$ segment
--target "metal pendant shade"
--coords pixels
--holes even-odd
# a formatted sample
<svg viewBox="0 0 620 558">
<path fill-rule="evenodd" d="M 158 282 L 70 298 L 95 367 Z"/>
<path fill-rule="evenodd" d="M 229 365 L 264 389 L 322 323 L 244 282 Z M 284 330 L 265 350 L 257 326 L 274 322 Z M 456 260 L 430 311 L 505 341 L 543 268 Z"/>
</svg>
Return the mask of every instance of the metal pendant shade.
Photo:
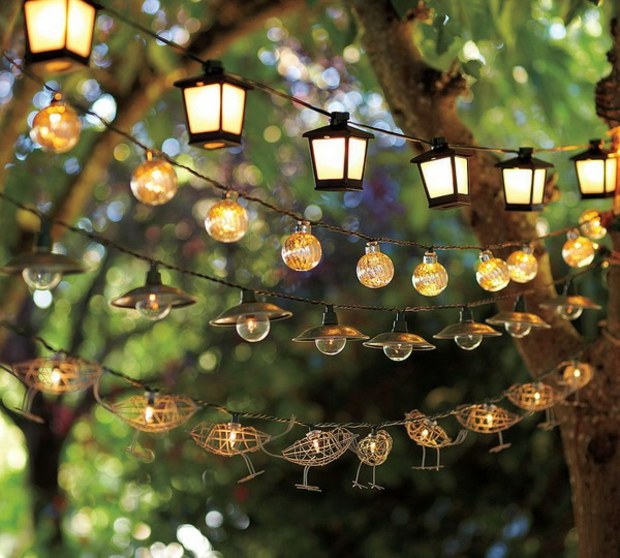
<svg viewBox="0 0 620 558">
<path fill-rule="evenodd" d="M 509 325 L 518 325 L 529 328 L 540 329 L 550 329 L 551 325 L 546 322 L 539 316 L 533 313 L 525 311 L 525 303 L 523 297 L 519 296 L 512 311 L 501 311 L 490 318 L 485 320 L 487 324 L 504 326 Z"/>
<path fill-rule="evenodd" d="M 408 330 L 404 312 L 398 312 L 396 320 L 393 323 L 393 327 L 390 332 L 382 333 L 363 343 L 364 346 L 371 348 L 383 349 L 384 347 L 404 345 L 410 345 L 414 351 L 425 351 L 437 348 L 428 342 L 420 336 L 408 332 Z"/>
<path fill-rule="evenodd" d="M 540 308 L 555 309 L 568 306 L 588 310 L 598 310 L 602 308 L 602 306 L 594 302 L 590 299 L 582 295 L 566 295 L 564 294 L 539 304 Z"/>
<path fill-rule="evenodd" d="M 602 143 L 600 139 L 594 139 L 590 141 L 590 146 L 587 150 L 572 157 L 571 160 L 574 161 L 580 193 L 582 199 L 601 199 L 615 196 L 618 162 L 617 156 L 602 149 Z"/>
<path fill-rule="evenodd" d="M 438 333 L 432 336 L 437 339 L 454 339 L 458 337 L 467 336 L 496 337 L 503 334 L 485 324 L 473 321 L 472 311 L 468 308 L 462 308 L 460 311 L 460 318 L 459 322 L 448 326 Z"/>
<path fill-rule="evenodd" d="M 223 312 L 214 319 L 209 322 L 211 326 L 235 326 L 238 320 L 243 316 L 259 316 L 267 318 L 271 321 L 275 321 L 289 318 L 293 315 L 290 311 L 283 309 L 276 305 L 271 303 L 257 301 L 254 291 L 243 289 L 241 292 L 241 303 Z"/>
<path fill-rule="evenodd" d="M 305 330 L 303 333 L 291 339 L 296 342 L 312 342 L 324 339 L 332 339 L 336 338 L 341 339 L 357 341 L 362 341 L 370 338 L 352 326 L 344 325 L 339 325 L 337 315 L 331 305 L 325 307 L 323 315 L 322 325 Z"/>
</svg>

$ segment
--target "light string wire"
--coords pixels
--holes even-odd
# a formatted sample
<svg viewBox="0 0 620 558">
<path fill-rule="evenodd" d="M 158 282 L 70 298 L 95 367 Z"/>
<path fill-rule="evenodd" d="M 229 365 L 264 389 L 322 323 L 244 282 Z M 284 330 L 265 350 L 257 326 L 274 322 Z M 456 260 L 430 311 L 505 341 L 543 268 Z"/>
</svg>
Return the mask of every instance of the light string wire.
<svg viewBox="0 0 620 558">
<path fill-rule="evenodd" d="M 530 295 L 551 286 L 566 283 L 601 265 L 601 262 L 595 262 L 585 267 L 554 280 L 536 289 L 532 288 L 463 303 L 457 303 L 437 305 L 394 307 L 340 303 L 333 303 L 323 300 L 304 297 L 283 292 L 263 289 L 249 289 L 260 295 L 318 306 L 331 306 L 335 308 L 347 310 L 363 310 L 389 312 L 420 312 L 468 307 L 472 308 L 492 304 L 502 300 L 515 299 L 520 296 Z M 94 241 L 104 246 L 145 262 L 185 275 L 201 279 L 224 286 L 241 290 L 247 288 L 240 284 L 182 267 L 157 258 L 153 258 L 135 250 L 126 247 L 98 233 L 91 232 L 58 219 L 48 217 L 38 210 L 22 203 L 1 191 L 0 198 L 20 209 L 36 216 L 41 220 L 58 225 L 74 233 Z"/>
<path fill-rule="evenodd" d="M 216 189 L 223 192 L 235 192 L 240 197 L 262 206 L 271 211 L 288 217 L 296 221 L 307 221 L 314 227 L 322 228 L 336 233 L 359 238 L 367 242 L 377 242 L 405 247 L 412 247 L 436 251 L 497 250 L 505 248 L 522 246 L 564 234 L 575 228 L 576 225 L 569 226 L 535 237 L 530 240 L 510 240 L 499 243 L 480 245 L 443 245 L 427 244 L 414 241 L 398 239 L 384 236 L 372 236 L 362 232 L 335 225 L 322 220 L 309 220 L 299 213 L 278 206 L 259 197 L 239 191 L 197 171 L 193 168 L 177 161 L 165 153 L 151 148 L 129 133 L 121 129 L 105 118 L 78 103 L 71 101 L 73 105 L 84 113 L 95 118 L 108 129 L 123 137 L 146 152 L 156 152 L 158 156 L 174 166 L 181 169 L 206 182 Z M 58 90 L 52 87 L 42 78 L 29 70 L 22 64 L 4 52 L 2 57 L 19 70 L 28 78 L 39 84 L 53 95 L 62 93 Z M 598 218 L 594 216 L 584 222 Z"/>
<path fill-rule="evenodd" d="M 97 7 L 138 31 L 180 52 L 185 56 L 203 65 L 207 62 L 202 59 L 188 48 L 134 21 L 120 12 L 100 2 L 96 2 Z M 321 115 L 330 117 L 332 113 L 318 106 L 312 104 L 300 98 L 270 86 L 262 82 L 235 74 L 228 74 L 257 89 L 269 94 L 274 95 L 305 107 Z M 399 132 L 354 121 L 349 122 L 354 125 L 383 134 L 401 138 L 406 141 L 432 146 L 433 142 L 424 138 L 409 135 Z M 514 148 L 490 147 L 471 145 L 452 145 L 458 149 L 509 154 L 518 154 L 519 150 Z M 575 145 L 558 146 L 550 148 L 534 148 L 534 152 L 562 152 L 588 148 L 589 144 Z"/>
<path fill-rule="evenodd" d="M 343 428 L 356 429 L 360 428 L 377 429 L 401 426 L 405 426 L 412 422 L 418 422 L 420 418 L 389 419 L 378 423 L 362 422 L 305 422 L 293 417 L 280 417 L 267 414 L 232 410 L 224 405 L 206 401 L 185 395 L 198 406 L 205 410 L 210 409 L 230 415 L 251 420 L 259 420 L 277 423 L 291 423 L 304 428 Z M 80 356 L 72 355 L 67 351 L 55 347 L 39 335 L 29 333 L 26 329 L 6 321 L 0 321 L 0 326 L 26 339 L 31 340 L 41 345 L 46 349 L 55 354 L 61 353 L 82 360 Z M 475 403 L 466 403 L 445 411 L 431 415 L 426 415 L 427 420 L 436 421 L 457 415 L 461 409 L 478 405 L 488 405 L 500 403 L 508 397 L 510 387 L 497 395 Z M 541 382 L 557 374 L 560 370 L 582 358 L 584 350 L 580 350 L 534 378 L 532 382 Z M 147 384 L 115 369 L 96 363 L 104 372 L 121 379 L 125 381 L 134 387 L 146 390 L 152 389 Z M 17 377 L 10 365 L 0 364 L 0 368 Z M 95 362 L 91 360 L 87 362 Z"/>
</svg>

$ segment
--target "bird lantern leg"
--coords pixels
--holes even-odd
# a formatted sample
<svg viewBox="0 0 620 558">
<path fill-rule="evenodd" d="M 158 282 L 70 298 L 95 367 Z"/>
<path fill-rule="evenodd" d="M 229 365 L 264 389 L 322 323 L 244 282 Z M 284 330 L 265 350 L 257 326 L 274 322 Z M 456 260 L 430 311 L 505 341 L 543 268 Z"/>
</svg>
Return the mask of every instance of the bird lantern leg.
<svg viewBox="0 0 620 558">
<path fill-rule="evenodd" d="M 498 433 L 499 441 L 499 445 L 495 446 L 488 451 L 491 453 L 497 453 L 502 451 L 508 448 L 512 445 L 509 443 L 504 443 L 502 433 L 502 431 L 499 431 Z"/>
<path fill-rule="evenodd" d="M 359 477 L 361 469 L 361 468 L 363 464 L 360 460 L 358 466 L 355 478 L 352 482 L 352 487 L 360 489 L 366 489 L 366 486 L 363 485 L 359 483 Z"/>
<path fill-rule="evenodd" d="M 39 416 L 32 413 L 31 411 L 33 400 L 37 393 L 37 389 L 30 387 L 25 393 L 21 408 L 16 408 L 15 410 L 17 413 L 34 422 L 42 424 L 45 422 L 43 418 Z"/>
<path fill-rule="evenodd" d="M 124 450 L 129 454 L 137 459 L 146 463 L 150 463 L 154 461 L 155 457 L 155 453 L 151 450 L 147 448 L 142 447 L 138 442 L 139 431 L 137 429 L 133 435 L 129 446 Z"/>
<path fill-rule="evenodd" d="M 559 425 L 554 412 L 553 408 L 547 408 L 545 411 L 545 420 L 543 423 L 539 424 L 539 428 L 549 431 Z"/>
<path fill-rule="evenodd" d="M 249 481 L 265 472 L 264 470 L 256 471 L 250 458 L 246 455 L 242 453 L 241 456 L 244 460 L 247 466 L 249 473 L 250 474 L 242 478 L 237 481 L 239 483 L 243 483 Z"/>
<path fill-rule="evenodd" d="M 309 466 L 305 466 L 303 474 L 303 484 L 297 484 L 294 486 L 298 489 L 310 491 L 321 492 L 321 490 L 318 486 L 308 485 L 308 478 Z"/>
<path fill-rule="evenodd" d="M 383 490 L 384 488 L 385 487 L 376 484 L 376 468 L 374 465 L 372 468 L 372 482 L 368 484 L 371 489 Z"/>
</svg>

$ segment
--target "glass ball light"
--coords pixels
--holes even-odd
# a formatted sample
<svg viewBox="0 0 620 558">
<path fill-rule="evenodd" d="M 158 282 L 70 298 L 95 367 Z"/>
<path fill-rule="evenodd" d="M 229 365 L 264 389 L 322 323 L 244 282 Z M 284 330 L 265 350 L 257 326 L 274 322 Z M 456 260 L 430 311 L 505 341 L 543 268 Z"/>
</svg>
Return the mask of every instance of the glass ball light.
<svg viewBox="0 0 620 558">
<path fill-rule="evenodd" d="M 455 337 L 454 340 L 455 342 L 461 349 L 469 351 L 476 349 L 482 343 L 483 339 L 483 335 L 470 334 L 465 335 L 460 335 Z"/>
<path fill-rule="evenodd" d="M 365 249 L 366 253 L 361 257 L 357 264 L 356 271 L 359 281 L 365 286 L 369 288 L 380 288 L 389 284 L 394 276 L 394 266 L 392 260 L 385 254 L 381 252 L 378 242 L 369 242 Z"/>
<path fill-rule="evenodd" d="M 236 330 L 240 337 L 249 342 L 258 342 L 266 338 L 270 331 L 270 321 L 268 317 L 269 316 L 257 314 L 255 315 L 242 315 L 237 319 L 236 326 Z"/>
<path fill-rule="evenodd" d="M 160 159 L 153 159 L 152 154 L 148 152 L 146 161 L 139 165 L 133 172 L 130 184 L 133 195 L 142 203 L 149 206 L 158 206 L 166 203 L 174 197 L 178 188 L 177 174 L 171 164 L 164 160 Z"/>
<path fill-rule="evenodd" d="M 34 290 L 50 290 L 56 287 L 61 281 L 63 277 L 63 273 L 37 268 L 27 268 L 22 271 L 22 276 L 27 285 Z"/>
<path fill-rule="evenodd" d="M 496 292 L 506 287 L 510 281 L 510 274 L 508 264 L 502 259 L 494 257 L 490 250 L 481 251 L 480 260 L 476 274 L 476 279 L 479 285 L 485 290 L 491 292 Z"/>
<path fill-rule="evenodd" d="M 322 255 L 322 250 L 320 242 L 311 232 L 311 228 L 310 223 L 306 221 L 298 222 L 293 233 L 285 241 L 282 247 L 281 254 L 284 263 L 291 269 L 295 271 L 308 271 L 314 269 L 320 262 Z"/>
<path fill-rule="evenodd" d="M 524 247 L 520 250 L 516 250 L 509 255 L 506 261 L 509 269 L 510 279 L 518 283 L 526 283 L 534 279 L 538 272 L 538 262 L 530 247 Z"/>
<path fill-rule="evenodd" d="M 592 240 L 600 240 L 606 235 L 607 229 L 602 224 L 601 214 L 595 210 L 585 210 L 579 218 L 580 229 L 582 234 Z"/>
<path fill-rule="evenodd" d="M 444 266 L 437 261 L 437 256 L 433 250 L 425 252 L 422 264 L 417 265 L 412 274 L 412 283 L 415 290 L 424 296 L 431 297 L 436 296 L 443 292 L 448 285 L 449 277 L 447 271 Z"/>
<path fill-rule="evenodd" d="M 528 335 L 531 331 L 531 325 L 521 322 L 506 322 L 504 326 L 506 331 L 511 337 L 516 338 L 522 338 Z"/>
<path fill-rule="evenodd" d="M 581 316 L 583 312 L 583 307 L 570 304 L 566 304 L 556 307 L 556 313 L 563 319 L 569 321 L 575 320 Z"/>
<path fill-rule="evenodd" d="M 575 228 L 567 233 L 567 240 L 564 244 L 562 250 L 562 256 L 564 260 L 570 267 L 581 268 L 588 266 L 594 260 L 595 254 L 595 249 L 593 243 L 587 238 L 579 235 L 579 233 Z"/>
<path fill-rule="evenodd" d="M 316 339 L 315 344 L 316 348 L 322 353 L 329 356 L 333 356 L 339 354 L 345 348 L 346 342 L 346 338 L 326 338 L 324 339 Z"/>
<path fill-rule="evenodd" d="M 64 153 L 69 151 L 76 145 L 79 140 L 81 129 L 81 121 L 76 112 L 62 100 L 62 96 L 56 95 L 49 106 L 41 110 L 35 115 L 30 132 L 30 138 L 45 151 L 56 153 Z"/>
<path fill-rule="evenodd" d="M 393 361 L 398 362 L 404 361 L 412 354 L 413 350 L 413 345 L 408 343 L 401 343 L 397 344 L 392 344 L 383 346 L 383 351 L 386 357 Z"/>
<path fill-rule="evenodd" d="M 227 243 L 232 243 L 241 240 L 247 232 L 249 223 L 248 216 L 245 208 L 238 203 L 238 193 L 230 191 L 226 193 L 224 199 L 214 204 L 208 211 L 205 221 L 205 227 L 209 235 L 214 239 L 220 242 Z"/>
<path fill-rule="evenodd" d="M 151 293 L 144 299 L 137 302 L 135 307 L 142 316 L 150 320 L 155 321 L 165 318 L 170 312 L 172 308 L 171 304 L 167 303 L 155 294 Z"/>
</svg>

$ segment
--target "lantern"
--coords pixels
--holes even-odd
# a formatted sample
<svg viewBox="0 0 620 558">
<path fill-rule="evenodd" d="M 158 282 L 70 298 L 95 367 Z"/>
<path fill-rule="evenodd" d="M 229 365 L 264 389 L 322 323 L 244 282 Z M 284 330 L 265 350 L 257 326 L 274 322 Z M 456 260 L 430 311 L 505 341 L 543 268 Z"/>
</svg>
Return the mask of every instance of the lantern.
<svg viewBox="0 0 620 558">
<path fill-rule="evenodd" d="M 97 4 L 90 0 L 25 0 L 23 7 L 26 35 L 26 46 L 25 61 L 29 64 L 41 63 L 45 71 L 52 73 L 64 72 L 73 69 L 79 64 L 88 65 L 91 53 L 96 15 Z"/>
<path fill-rule="evenodd" d="M 501 336 L 501 333 L 487 325 L 474 321 L 471 310 L 467 307 L 463 307 L 460 311 L 460 318 L 458 323 L 449 325 L 441 331 L 433 336 L 435 339 L 452 339 L 461 349 L 470 351 L 478 347 L 486 337 L 492 337 Z"/>
<path fill-rule="evenodd" d="M 418 165 L 429 204 L 429 208 L 446 209 L 470 204 L 469 193 L 468 158 L 472 156 L 464 151 L 450 148 L 445 138 L 437 137 L 432 140 L 432 149 L 414 158 L 409 161 Z"/>
<path fill-rule="evenodd" d="M 614 154 L 605 151 L 601 148 L 602 143 L 600 139 L 591 139 L 589 149 L 570 158 L 575 162 L 575 167 L 580 191 L 582 199 L 592 199 L 613 197 L 616 189 L 617 165 L 617 159 Z"/>
<path fill-rule="evenodd" d="M 308 137 L 315 180 L 315 190 L 322 191 L 362 191 L 364 172 L 367 155 L 368 140 L 374 138 L 374 135 L 352 127 L 348 126 L 349 112 L 333 112 L 329 125 L 304 133 L 303 137 Z"/>
<path fill-rule="evenodd" d="M 502 170 L 502 175 L 505 200 L 505 209 L 513 211 L 539 211 L 543 209 L 547 169 L 554 167 L 549 163 L 532 157 L 533 149 L 529 147 L 520 147 L 517 157 L 499 163 L 495 165 Z"/>
<path fill-rule="evenodd" d="M 174 86 L 179 87 L 182 91 L 190 144 L 200 146 L 208 150 L 237 146 L 241 144 L 246 102 L 246 92 L 253 88 L 240 80 L 225 74 L 221 62 L 214 60 L 210 60 L 203 65 L 204 75 L 174 82 Z"/>
</svg>

